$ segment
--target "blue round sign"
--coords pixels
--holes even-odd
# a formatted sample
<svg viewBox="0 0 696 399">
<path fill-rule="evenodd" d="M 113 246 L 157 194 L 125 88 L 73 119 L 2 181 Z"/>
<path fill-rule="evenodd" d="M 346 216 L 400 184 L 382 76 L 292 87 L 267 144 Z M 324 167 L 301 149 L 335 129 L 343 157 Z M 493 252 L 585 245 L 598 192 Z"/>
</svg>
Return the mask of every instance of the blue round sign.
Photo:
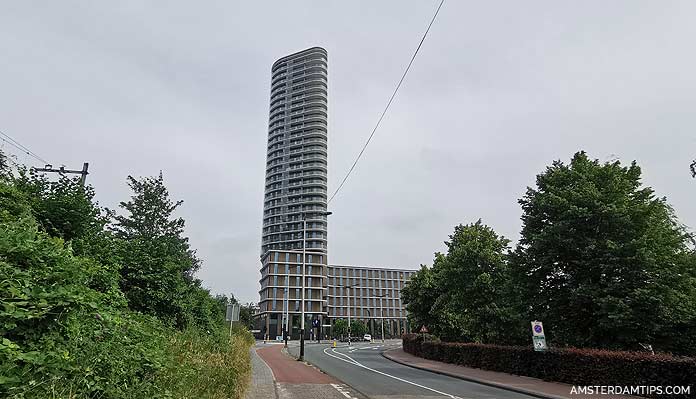
<svg viewBox="0 0 696 399">
<path fill-rule="evenodd" d="M 534 331 L 537 333 L 541 333 L 542 332 L 542 328 L 541 325 L 535 325 L 534 327 Z"/>
</svg>

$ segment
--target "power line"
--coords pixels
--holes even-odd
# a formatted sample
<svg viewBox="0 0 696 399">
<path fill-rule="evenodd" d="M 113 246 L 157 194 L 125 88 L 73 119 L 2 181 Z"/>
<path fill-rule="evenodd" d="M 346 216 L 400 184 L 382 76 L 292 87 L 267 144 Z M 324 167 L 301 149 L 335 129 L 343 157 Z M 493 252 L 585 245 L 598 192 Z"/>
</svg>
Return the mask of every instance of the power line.
<svg viewBox="0 0 696 399">
<path fill-rule="evenodd" d="M 439 5 L 419 43 L 396 87 L 387 104 L 370 135 L 355 160 L 338 187 L 327 202 L 330 203 L 343 186 L 352 172 L 369 144 L 396 95 L 401 85 L 409 71 L 427 35 L 439 12 L 445 0 L 441 0 Z"/>
<path fill-rule="evenodd" d="M 23 152 L 46 164 L 50 163 L 37 155 L 20 143 L 7 134 L 0 130 L 0 134 L 6 137 L 9 141 L 1 137 L 0 138 L 3 141 L 13 146 L 22 152 Z"/>
</svg>

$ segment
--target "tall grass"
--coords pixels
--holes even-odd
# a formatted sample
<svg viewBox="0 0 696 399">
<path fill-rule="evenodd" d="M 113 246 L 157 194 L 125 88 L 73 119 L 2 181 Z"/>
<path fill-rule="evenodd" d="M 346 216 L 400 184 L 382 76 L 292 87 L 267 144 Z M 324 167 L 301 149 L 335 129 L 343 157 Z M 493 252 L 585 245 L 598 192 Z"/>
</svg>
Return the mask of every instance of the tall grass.
<svg viewBox="0 0 696 399">
<path fill-rule="evenodd" d="M 249 349 L 253 341 L 252 335 L 244 329 L 235 329 L 232 335 L 228 337 L 229 331 L 225 328 L 221 328 L 211 332 L 203 332 L 192 330 L 188 330 L 174 334 L 169 341 L 168 352 L 172 354 L 170 361 L 158 376 L 159 385 L 166 388 L 165 397 L 181 399 L 219 399 L 242 398 L 248 385 L 251 374 L 251 367 Z"/>
</svg>

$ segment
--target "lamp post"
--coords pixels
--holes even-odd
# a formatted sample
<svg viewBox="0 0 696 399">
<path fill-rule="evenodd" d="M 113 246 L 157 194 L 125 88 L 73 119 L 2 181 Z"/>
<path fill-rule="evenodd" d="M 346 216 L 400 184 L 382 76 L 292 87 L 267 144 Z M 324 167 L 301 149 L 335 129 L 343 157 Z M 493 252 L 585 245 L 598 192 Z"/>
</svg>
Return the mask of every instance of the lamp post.
<svg viewBox="0 0 696 399">
<path fill-rule="evenodd" d="M 353 288 L 359 288 L 360 286 L 356 284 L 352 284 L 354 285 L 348 285 L 343 287 L 347 290 L 348 307 L 347 311 L 348 321 L 348 346 L 352 345 L 351 344 L 351 320 L 350 309 L 351 305 L 350 298 L 351 300 L 350 293 L 350 289 Z"/>
<path fill-rule="evenodd" d="M 368 313 L 368 318 L 370 326 L 370 336 L 372 337 L 374 333 L 373 329 L 373 325 L 372 320 L 371 313 L 370 309 L 366 308 L 365 309 Z M 368 304 L 369 306 L 369 303 Z"/>
<path fill-rule="evenodd" d="M 302 213 L 303 228 L 302 247 L 302 276 L 301 315 L 300 338 L 300 354 L 298 360 L 303 361 L 304 357 L 304 347 L 305 325 L 305 289 L 306 255 L 306 214 Z M 313 212 L 313 214 L 323 216 L 328 216 L 332 214 L 332 212 Z"/>
<path fill-rule="evenodd" d="M 383 308 L 383 300 L 384 296 L 389 297 L 389 292 L 387 292 L 383 294 L 378 296 L 376 296 L 380 298 L 380 314 L 381 334 L 382 342 L 384 343 L 385 342 L 384 335 L 384 329 Z"/>
<path fill-rule="evenodd" d="M 287 349 L 288 341 L 288 335 L 289 313 L 289 270 L 288 270 L 285 277 L 286 281 L 284 308 L 284 322 L 283 326 L 284 332 L 284 345 Z"/>
</svg>

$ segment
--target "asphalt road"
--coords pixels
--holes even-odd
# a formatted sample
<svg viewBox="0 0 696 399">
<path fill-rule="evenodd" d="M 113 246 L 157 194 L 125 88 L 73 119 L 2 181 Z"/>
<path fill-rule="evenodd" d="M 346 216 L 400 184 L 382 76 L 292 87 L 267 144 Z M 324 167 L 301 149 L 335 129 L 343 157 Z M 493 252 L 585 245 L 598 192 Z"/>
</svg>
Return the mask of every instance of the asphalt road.
<svg viewBox="0 0 696 399">
<path fill-rule="evenodd" d="M 473 398 L 495 398 L 499 399 L 516 398 L 532 399 L 534 397 L 413 368 L 390 361 L 380 354 L 384 350 L 400 347 L 401 341 L 393 341 L 385 343 L 355 343 L 349 348 L 346 343 L 340 343 L 336 349 L 326 344 L 308 344 L 305 348 L 305 360 L 368 397 L 374 399 L 393 399 L 397 398 L 408 399 L 441 398 L 445 397 L 466 399 Z M 298 346 L 293 346 L 288 349 L 297 357 L 299 350 Z"/>
</svg>

